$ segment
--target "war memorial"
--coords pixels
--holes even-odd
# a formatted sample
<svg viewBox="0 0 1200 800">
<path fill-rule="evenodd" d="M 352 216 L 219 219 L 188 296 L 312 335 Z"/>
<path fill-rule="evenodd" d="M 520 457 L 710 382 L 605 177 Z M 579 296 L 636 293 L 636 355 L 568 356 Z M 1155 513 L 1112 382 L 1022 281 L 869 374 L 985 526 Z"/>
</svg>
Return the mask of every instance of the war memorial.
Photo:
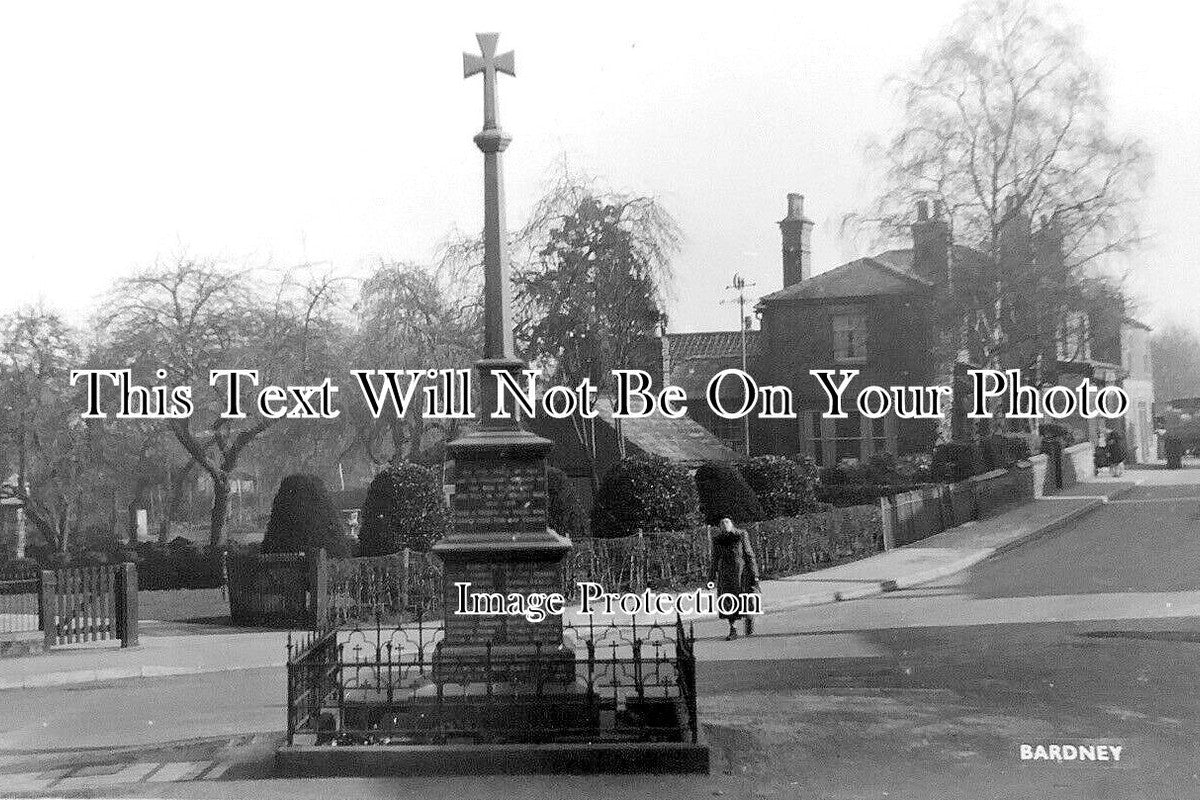
<svg viewBox="0 0 1200 800">
<path fill-rule="evenodd" d="M 424 772 L 553 772 L 594 771 L 708 772 L 709 755 L 697 735 L 694 636 L 677 616 L 674 624 L 589 624 L 581 628 L 552 613 L 536 623 L 523 615 L 455 614 L 460 585 L 471 584 L 472 591 L 545 595 L 562 589 L 561 562 L 572 542 L 547 527 L 546 457 L 553 443 L 524 429 L 518 416 L 494 419 L 496 371 L 517 374 L 526 365 L 514 355 L 501 157 L 512 138 L 498 125 L 497 75 L 515 75 L 514 53 L 496 54 L 497 34 L 478 34 L 481 55 L 464 54 L 464 77 L 484 75 L 484 124 L 473 140 L 484 156 L 485 353 L 475 364 L 485 412 L 480 427 L 447 445 L 454 467 L 453 532 L 432 548 L 444 565 L 442 598 L 410 598 L 383 573 L 365 573 L 344 596 L 352 600 L 317 621 L 315 629 L 289 646 L 287 744 L 277 751 L 277 766 L 283 775 L 302 776 L 414 774 Z"/>
</svg>

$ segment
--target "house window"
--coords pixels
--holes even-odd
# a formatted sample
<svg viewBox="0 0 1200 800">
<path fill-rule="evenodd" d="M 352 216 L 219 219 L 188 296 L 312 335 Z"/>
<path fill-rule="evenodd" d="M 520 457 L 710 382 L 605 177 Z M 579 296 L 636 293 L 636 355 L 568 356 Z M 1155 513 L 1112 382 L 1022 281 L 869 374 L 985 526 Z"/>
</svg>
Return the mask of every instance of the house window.
<svg viewBox="0 0 1200 800">
<path fill-rule="evenodd" d="M 824 419 L 821 412 L 811 411 L 801 413 L 802 450 L 822 466 L 834 464 L 843 459 L 864 459 L 876 452 L 896 452 L 896 441 L 895 418 L 871 419 L 852 412 L 846 419 Z"/>
<path fill-rule="evenodd" d="M 885 421 L 883 418 L 873 419 L 864 419 L 865 435 L 869 436 L 871 445 L 870 452 L 895 452 L 895 448 L 889 446 Z"/>
<path fill-rule="evenodd" d="M 833 317 L 833 336 L 834 360 L 841 363 L 852 362 L 864 362 L 867 358 L 867 322 L 865 314 L 840 314 Z"/>
<path fill-rule="evenodd" d="M 833 419 L 833 434 L 834 461 L 838 462 L 844 459 L 861 459 L 863 454 L 862 441 L 862 418 L 856 413 L 850 413 L 846 419 Z"/>
</svg>

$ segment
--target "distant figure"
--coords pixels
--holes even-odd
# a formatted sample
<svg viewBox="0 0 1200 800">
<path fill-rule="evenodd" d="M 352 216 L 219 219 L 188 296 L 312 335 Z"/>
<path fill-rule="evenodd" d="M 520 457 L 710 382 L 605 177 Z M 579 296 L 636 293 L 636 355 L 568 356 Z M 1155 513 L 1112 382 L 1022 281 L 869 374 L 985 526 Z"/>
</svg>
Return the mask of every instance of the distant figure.
<svg viewBox="0 0 1200 800">
<path fill-rule="evenodd" d="M 1124 462 L 1127 457 L 1127 447 L 1123 432 L 1118 428 L 1108 431 L 1107 438 L 1107 453 L 1111 476 L 1116 477 L 1122 477 Z"/>
<path fill-rule="evenodd" d="M 757 559 L 750 545 L 747 531 L 735 527 L 731 519 L 727 517 L 721 519 L 712 539 L 712 563 L 710 579 L 714 584 L 717 595 L 726 594 L 735 595 L 758 591 L 759 577 Z M 741 614 L 736 612 L 729 614 L 719 613 L 720 617 L 729 622 L 729 632 L 725 640 L 732 640 L 738 637 L 735 623 Z M 753 634 L 753 616 L 745 616 L 745 632 L 748 636 Z"/>
</svg>

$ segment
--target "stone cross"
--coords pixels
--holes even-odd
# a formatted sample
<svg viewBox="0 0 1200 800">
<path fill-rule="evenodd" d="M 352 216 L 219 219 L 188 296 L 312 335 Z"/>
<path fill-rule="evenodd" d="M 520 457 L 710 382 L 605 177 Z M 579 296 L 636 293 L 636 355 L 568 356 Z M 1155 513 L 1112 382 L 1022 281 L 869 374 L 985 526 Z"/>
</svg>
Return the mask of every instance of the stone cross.
<svg viewBox="0 0 1200 800">
<path fill-rule="evenodd" d="M 509 369 L 519 369 L 521 365 L 516 359 L 512 339 L 513 322 L 503 180 L 500 156 L 512 139 L 499 128 L 496 116 L 496 94 L 495 87 L 497 71 L 516 76 L 512 51 L 499 56 L 495 54 L 498 37 L 497 33 L 481 33 L 476 35 L 482 55 L 463 54 L 464 79 L 483 72 L 484 80 L 484 128 L 473 139 L 484 155 L 484 284 L 485 362 L 478 366 L 483 383 L 484 412 L 490 415 L 493 404 L 491 368 L 505 366 Z M 490 428 L 498 423 L 485 416 L 484 425 Z"/>
<path fill-rule="evenodd" d="M 510 51 L 499 56 L 495 54 L 498 37 L 497 33 L 480 33 L 476 35 L 482 55 L 478 56 L 463 52 L 464 79 L 482 72 L 484 76 L 484 130 L 498 128 L 496 109 L 496 73 L 501 72 L 515 77 L 514 53 Z"/>
</svg>

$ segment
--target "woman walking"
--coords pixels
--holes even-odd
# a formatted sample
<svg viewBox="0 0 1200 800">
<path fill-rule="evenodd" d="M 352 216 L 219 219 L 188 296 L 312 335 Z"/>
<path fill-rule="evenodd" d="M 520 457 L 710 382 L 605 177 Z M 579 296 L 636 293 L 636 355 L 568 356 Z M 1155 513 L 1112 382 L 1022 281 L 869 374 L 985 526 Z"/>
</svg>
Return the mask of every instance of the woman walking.
<svg viewBox="0 0 1200 800">
<path fill-rule="evenodd" d="M 757 592 L 759 579 L 757 559 L 750 545 L 746 530 L 736 528 L 729 517 L 720 519 L 717 531 L 712 535 L 712 563 L 710 578 L 718 597 L 723 594 L 738 595 L 751 592 Z M 729 622 L 729 632 L 725 640 L 737 639 L 736 621 L 743 616 L 736 610 L 729 614 L 719 612 L 719 616 Z M 753 616 L 744 615 L 746 636 L 753 634 Z"/>
<path fill-rule="evenodd" d="M 1108 431 L 1107 442 L 1107 453 L 1110 470 L 1112 477 L 1121 477 L 1123 473 L 1124 462 L 1128 456 L 1127 448 L 1123 432 L 1118 427 Z"/>
</svg>

